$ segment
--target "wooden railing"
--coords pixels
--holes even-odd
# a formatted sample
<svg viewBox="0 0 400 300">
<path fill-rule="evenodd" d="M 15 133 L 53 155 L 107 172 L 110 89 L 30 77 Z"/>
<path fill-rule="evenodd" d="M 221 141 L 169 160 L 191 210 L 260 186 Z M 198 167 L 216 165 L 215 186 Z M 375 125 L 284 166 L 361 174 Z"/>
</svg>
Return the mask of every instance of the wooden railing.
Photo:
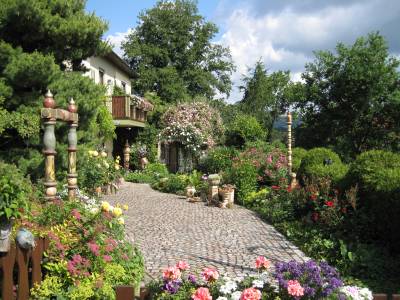
<svg viewBox="0 0 400 300">
<path fill-rule="evenodd" d="M 8 300 L 15 299 L 15 294 L 18 300 L 25 300 L 29 299 L 29 291 L 34 283 L 40 283 L 42 279 L 42 271 L 41 267 L 43 255 L 48 246 L 48 239 L 36 239 L 36 247 L 32 250 L 26 250 L 21 248 L 15 244 L 11 245 L 9 252 L 5 253 L 0 253 L 0 270 L 2 270 L 0 277 L 1 291 L 1 296 L 3 300 Z M 14 282 L 14 274 L 18 274 L 17 276 L 17 282 Z M 17 285 L 18 289 L 14 290 Z"/>
<path fill-rule="evenodd" d="M 130 98 L 127 96 L 112 96 L 112 115 L 114 119 L 128 119 L 142 122 L 146 122 L 147 116 L 147 112 L 135 106 L 130 104 Z"/>
</svg>

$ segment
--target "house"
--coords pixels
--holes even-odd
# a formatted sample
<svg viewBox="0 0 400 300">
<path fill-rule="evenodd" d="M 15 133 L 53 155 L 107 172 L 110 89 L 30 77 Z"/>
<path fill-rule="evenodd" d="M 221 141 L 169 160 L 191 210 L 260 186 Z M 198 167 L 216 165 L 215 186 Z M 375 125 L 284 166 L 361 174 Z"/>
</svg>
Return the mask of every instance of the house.
<svg viewBox="0 0 400 300">
<path fill-rule="evenodd" d="M 93 79 L 95 83 L 106 85 L 107 89 L 107 97 L 106 104 L 113 117 L 114 123 L 116 126 L 116 138 L 112 141 L 107 141 L 104 146 L 106 151 L 109 155 L 114 157 L 118 156 L 123 157 L 123 149 L 127 142 L 130 146 L 134 142 L 140 130 L 146 126 L 147 116 L 147 112 L 153 110 L 153 105 L 147 100 L 139 96 L 132 94 L 131 81 L 134 75 L 128 64 L 113 51 L 104 56 L 100 56 L 90 57 L 82 62 L 88 70 L 84 75 Z M 115 87 L 119 87 L 117 90 Z"/>
</svg>

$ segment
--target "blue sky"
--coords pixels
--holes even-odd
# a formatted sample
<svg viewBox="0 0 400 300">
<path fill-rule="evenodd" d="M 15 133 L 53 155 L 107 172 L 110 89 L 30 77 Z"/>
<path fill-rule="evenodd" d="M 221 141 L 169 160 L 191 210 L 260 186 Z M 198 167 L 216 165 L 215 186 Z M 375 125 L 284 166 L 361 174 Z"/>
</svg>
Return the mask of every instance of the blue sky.
<svg viewBox="0 0 400 300">
<path fill-rule="evenodd" d="M 253 66 L 261 58 L 269 71 L 284 70 L 289 70 L 293 80 L 299 80 L 306 64 L 314 59 L 313 50 L 333 50 L 338 42 L 353 44 L 356 38 L 374 31 L 379 31 L 387 38 L 390 53 L 400 57 L 400 35 L 397 30 L 400 26 L 400 0 L 198 0 L 199 11 L 206 19 L 216 23 L 220 31 L 213 41 L 230 48 L 233 60 L 237 68 L 236 72 L 232 74 L 233 88 L 227 102 L 235 102 L 241 99 L 242 95 L 238 89 L 243 75 L 247 75 L 249 67 Z M 136 26 L 139 12 L 153 7 L 156 1 L 150 0 L 116 0 L 112 1 L 96 0 L 87 0 L 87 11 L 93 11 L 109 22 L 109 29 L 104 37 L 114 44 L 116 51 L 122 54 L 119 46 L 128 30 Z"/>
</svg>

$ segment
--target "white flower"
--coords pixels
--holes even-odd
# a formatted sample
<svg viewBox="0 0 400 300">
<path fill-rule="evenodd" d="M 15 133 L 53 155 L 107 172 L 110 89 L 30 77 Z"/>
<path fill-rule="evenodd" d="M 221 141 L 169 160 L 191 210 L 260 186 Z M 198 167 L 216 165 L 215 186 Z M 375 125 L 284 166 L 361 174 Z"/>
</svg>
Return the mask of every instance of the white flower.
<svg viewBox="0 0 400 300">
<path fill-rule="evenodd" d="M 241 291 L 237 291 L 233 293 L 232 292 L 231 299 L 234 300 L 240 300 L 240 298 L 242 293 Z"/>
<path fill-rule="evenodd" d="M 243 281 L 245 279 L 243 277 L 239 276 L 235 278 L 234 277 L 234 281 L 239 282 Z"/>
<path fill-rule="evenodd" d="M 262 272 L 259 277 L 259 279 L 263 281 L 265 283 L 267 283 L 269 278 L 269 276 L 268 272 Z"/>
<path fill-rule="evenodd" d="M 264 285 L 264 281 L 260 280 L 253 280 L 252 285 L 253 287 L 262 289 Z"/>
<path fill-rule="evenodd" d="M 99 208 L 97 207 L 92 207 L 92 209 L 91 207 L 89 211 L 91 212 L 89 213 L 96 214 L 99 212 Z"/>
<path fill-rule="evenodd" d="M 216 299 L 217 300 L 228 300 L 228 298 L 221 296 Z"/>
<path fill-rule="evenodd" d="M 236 282 L 232 281 L 228 281 L 223 285 L 221 286 L 219 291 L 224 294 L 229 294 L 236 290 L 237 289 L 237 285 Z"/>
</svg>

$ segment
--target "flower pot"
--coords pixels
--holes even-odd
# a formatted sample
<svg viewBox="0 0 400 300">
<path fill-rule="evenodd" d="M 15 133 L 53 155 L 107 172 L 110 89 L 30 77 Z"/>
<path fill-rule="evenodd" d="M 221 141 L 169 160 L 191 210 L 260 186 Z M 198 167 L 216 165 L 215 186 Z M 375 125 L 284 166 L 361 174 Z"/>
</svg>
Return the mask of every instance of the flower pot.
<svg viewBox="0 0 400 300">
<path fill-rule="evenodd" d="M 221 197 L 222 205 L 223 208 L 227 207 L 229 208 L 233 206 L 234 202 L 234 187 L 230 185 L 226 185 L 219 189 L 219 193 Z"/>
<path fill-rule="evenodd" d="M 194 196 L 196 192 L 196 190 L 194 186 L 190 186 L 186 187 L 186 194 L 187 198 L 191 198 L 194 197 Z"/>
</svg>

